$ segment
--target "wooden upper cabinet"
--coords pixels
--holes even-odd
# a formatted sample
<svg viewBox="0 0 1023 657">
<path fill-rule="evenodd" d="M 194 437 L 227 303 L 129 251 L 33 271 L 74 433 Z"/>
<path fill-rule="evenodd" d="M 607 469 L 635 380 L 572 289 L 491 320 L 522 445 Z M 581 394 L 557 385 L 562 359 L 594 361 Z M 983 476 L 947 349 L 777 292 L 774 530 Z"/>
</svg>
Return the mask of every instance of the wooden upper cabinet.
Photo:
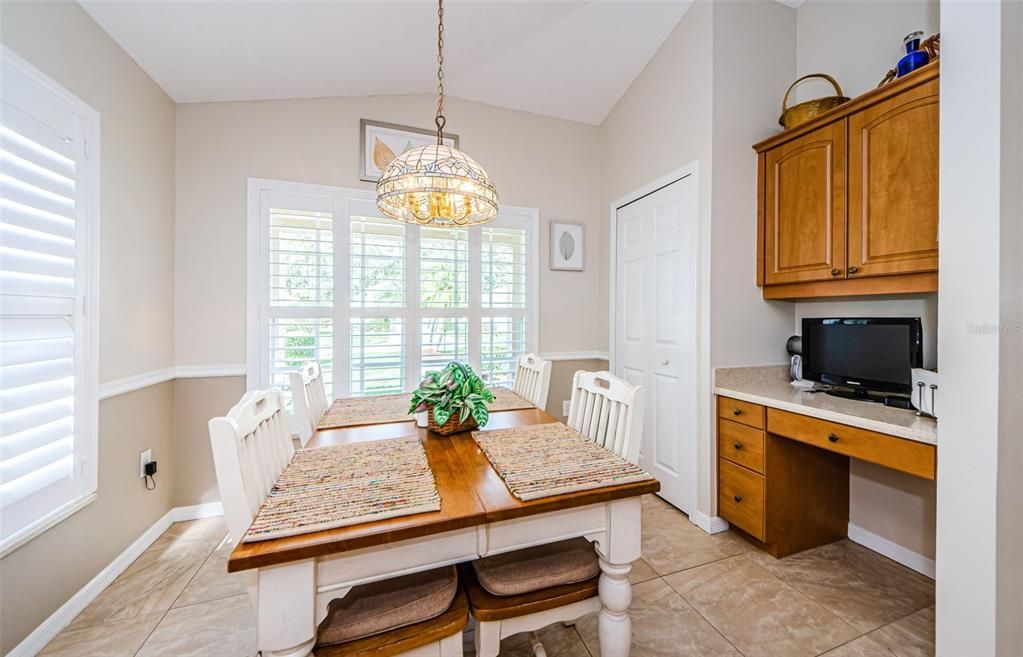
<svg viewBox="0 0 1023 657">
<path fill-rule="evenodd" d="M 876 294 L 933 292 L 937 290 L 939 70 L 937 61 L 893 83 L 867 93 L 803 125 L 756 144 L 758 168 L 757 284 L 763 286 L 764 299 L 787 299 Z"/>
<path fill-rule="evenodd" d="M 851 276 L 861 276 L 936 271 L 938 267 L 938 157 L 939 87 L 937 79 L 886 101 L 874 105 L 849 117 L 848 263 Z"/>
<path fill-rule="evenodd" d="M 822 127 L 766 153 L 765 190 L 765 227 L 764 282 L 769 284 L 825 280 L 844 274 L 846 254 L 845 177 L 846 147 L 845 124 L 840 121 Z"/>
</svg>

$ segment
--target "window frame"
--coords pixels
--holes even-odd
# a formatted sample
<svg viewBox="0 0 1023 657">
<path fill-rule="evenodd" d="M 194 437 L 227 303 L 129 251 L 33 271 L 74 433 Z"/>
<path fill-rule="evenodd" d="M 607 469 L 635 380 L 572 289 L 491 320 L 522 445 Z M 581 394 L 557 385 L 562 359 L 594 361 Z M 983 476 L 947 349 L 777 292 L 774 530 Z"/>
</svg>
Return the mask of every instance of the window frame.
<svg viewBox="0 0 1023 657">
<path fill-rule="evenodd" d="M 60 506 L 45 513 L 29 524 L 0 541 L 0 559 L 87 506 L 98 498 L 99 345 L 100 285 L 99 276 L 101 209 L 100 205 L 101 139 L 101 116 L 99 112 L 4 45 L 0 45 L 0 76 L 9 80 L 19 78 L 25 83 L 37 88 L 40 94 L 55 96 L 61 107 L 50 105 L 45 108 L 47 112 L 70 112 L 75 115 L 73 135 L 62 136 L 75 146 L 75 191 L 76 229 L 75 240 L 74 359 L 74 496 Z M 40 103 L 49 103 L 50 99 L 40 95 Z M 2 313 L 17 316 L 18 312 Z"/>
<path fill-rule="evenodd" d="M 247 314 L 246 324 L 247 386 L 249 390 L 268 387 L 270 381 L 269 342 L 269 319 L 286 315 L 305 318 L 328 318 L 333 320 L 333 397 L 350 396 L 351 337 L 350 320 L 360 318 L 386 317 L 403 319 L 405 329 L 404 390 L 410 390 L 417 386 L 421 376 L 421 319 L 437 317 L 468 317 L 469 364 L 479 370 L 482 357 L 482 321 L 484 317 L 523 316 L 526 324 L 526 352 L 536 351 L 539 329 L 539 211 L 535 208 L 502 205 L 499 217 L 486 226 L 520 228 L 526 231 L 527 300 L 524 308 L 484 308 L 482 302 L 481 259 L 472 255 L 481 252 L 482 234 L 479 227 L 469 228 L 468 306 L 457 308 L 422 308 L 420 298 L 420 226 L 405 223 L 405 304 L 400 307 L 352 307 L 350 299 L 350 216 L 382 217 L 375 205 L 374 191 L 249 177 L 247 192 Z M 289 198 L 293 200 L 287 210 L 331 211 L 334 222 L 334 302 L 332 306 L 282 308 L 270 306 L 269 273 L 269 231 L 271 206 L 278 207 Z"/>
</svg>

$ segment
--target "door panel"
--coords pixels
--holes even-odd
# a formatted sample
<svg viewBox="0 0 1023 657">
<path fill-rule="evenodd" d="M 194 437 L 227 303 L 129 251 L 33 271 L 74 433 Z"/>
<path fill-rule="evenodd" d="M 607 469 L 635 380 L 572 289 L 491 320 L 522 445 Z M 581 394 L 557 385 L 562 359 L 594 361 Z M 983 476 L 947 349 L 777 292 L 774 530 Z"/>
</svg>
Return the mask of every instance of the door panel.
<svg viewBox="0 0 1023 657">
<path fill-rule="evenodd" d="M 661 497 L 685 511 L 690 511 L 692 499 L 692 457 L 696 431 L 696 298 L 695 279 L 698 259 L 697 218 L 695 210 L 695 180 L 688 176 L 618 210 L 615 330 L 616 373 L 631 383 L 646 385 L 646 409 L 640 458 L 640 464 L 662 483 Z"/>
<path fill-rule="evenodd" d="M 790 283 L 845 277 L 845 201 L 845 121 L 840 121 L 820 128 L 767 153 L 766 163 L 765 244 L 765 284 Z"/>
<path fill-rule="evenodd" d="M 938 269 L 938 164 L 939 82 L 933 81 L 849 117 L 849 222 L 848 265 L 852 276 L 863 276 L 933 271 Z"/>
</svg>

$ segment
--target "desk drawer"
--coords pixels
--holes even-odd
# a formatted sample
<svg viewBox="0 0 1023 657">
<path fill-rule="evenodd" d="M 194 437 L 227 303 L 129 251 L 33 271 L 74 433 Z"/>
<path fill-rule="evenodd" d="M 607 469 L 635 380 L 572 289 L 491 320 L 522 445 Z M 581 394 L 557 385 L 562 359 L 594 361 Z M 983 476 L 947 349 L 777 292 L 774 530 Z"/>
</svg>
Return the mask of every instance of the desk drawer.
<svg viewBox="0 0 1023 657">
<path fill-rule="evenodd" d="M 767 427 L 768 432 L 862 460 L 874 463 L 930 480 L 935 479 L 936 448 L 932 445 L 770 408 L 767 413 Z"/>
<path fill-rule="evenodd" d="M 765 435 L 763 431 L 727 420 L 721 419 L 718 424 L 719 456 L 763 475 L 764 469 Z"/>
<path fill-rule="evenodd" d="M 764 414 L 765 408 L 760 405 L 747 402 L 726 397 L 718 396 L 718 417 L 730 420 L 758 429 L 763 429 L 765 425 Z"/>
<path fill-rule="evenodd" d="M 764 503 L 765 497 L 765 477 L 723 459 L 719 459 L 719 515 L 761 541 L 765 541 Z"/>
</svg>

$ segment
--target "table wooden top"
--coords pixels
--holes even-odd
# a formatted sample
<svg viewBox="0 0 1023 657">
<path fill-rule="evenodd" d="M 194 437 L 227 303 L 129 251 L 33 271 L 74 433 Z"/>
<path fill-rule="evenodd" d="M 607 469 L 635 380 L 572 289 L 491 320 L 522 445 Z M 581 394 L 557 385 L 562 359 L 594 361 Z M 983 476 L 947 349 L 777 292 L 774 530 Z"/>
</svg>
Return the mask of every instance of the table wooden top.
<svg viewBox="0 0 1023 657">
<path fill-rule="evenodd" d="M 233 572 L 386 544 L 504 520 L 577 507 L 656 492 L 660 489 L 659 482 L 653 480 L 559 495 L 525 502 L 514 497 L 468 432 L 445 436 L 415 426 L 413 421 L 319 430 L 309 441 L 307 448 L 389 439 L 418 434 L 422 440 L 441 498 L 441 511 L 392 518 L 262 542 L 239 544 L 232 552 L 228 561 L 228 571 Z M 492 413 L 484 431 L 557 422 L 556 418 L 537 408 Z"/>
</svg>

